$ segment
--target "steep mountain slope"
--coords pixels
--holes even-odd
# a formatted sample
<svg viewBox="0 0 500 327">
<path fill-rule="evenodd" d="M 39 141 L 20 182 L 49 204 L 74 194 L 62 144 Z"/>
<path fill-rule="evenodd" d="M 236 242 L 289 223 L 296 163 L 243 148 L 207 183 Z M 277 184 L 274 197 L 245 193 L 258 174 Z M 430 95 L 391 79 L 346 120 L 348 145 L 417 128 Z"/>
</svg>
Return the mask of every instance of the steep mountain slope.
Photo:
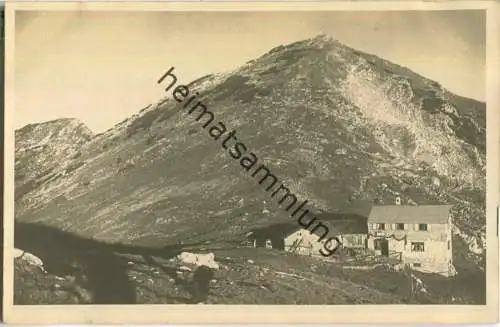
<svg viewBox="0 0 500 327">
<path fill-rule="evenodd" d="M 72 160 L 78 159 L 80 155 L 79 149 L 88 141 L 93 137 L 93 133 L 81 122 L 75 119 L 59 119 L 43 123 L 27 125 L 20 129 L 15 131 L 15 181 L 16 199 L 20 198 L 27 193 L 41 185 L 61 177 L 77 168 L 78 164 L 76 160 L 71 164 Z"/>
<path fill-rule="evenodd" d="M 410 203 L 453 203 L 456 233 L 466 240 L 457 239 L 456 254 L 467 253 L 467 259 L 480 265 L 484 256 L 485 224 L 485 104 L 453 95 L 438 84 L 397 65 L 347 47 L 324 35 L 273 49 L 229 74 L 206 76 L 190 84 L 189 89 L 198 91 L 201 100 L 229 130 L 237 129 L 237 135 L 294 193 L 310 202 L 316 210 L 333 210 L 359 198 L 380 203 L 392 202 L 397 194 Z M 77 168 L 58 178 L 45 180 L 38 187 L 23 193 L 16 202 L 16 219 L 25 222 L 40 222 L 96 240 L 159 247 L 178 242 L 218 241 L 240 239 L 250 228 L 290 220 L 286 212 L 273 202 L 264 190 L 194 119 L 182 112 L 181 106 L 172 99 L 150 106 L 106 132 L 80 144 L 79 157 L 75 159 L 65 153 L 60 159 L 44 163 L 49 167 L 55 163 Z M 16 166 L 33 173 L 41 169 L 25 165 L 21 148 L 16 150 Z"/>
</svg>

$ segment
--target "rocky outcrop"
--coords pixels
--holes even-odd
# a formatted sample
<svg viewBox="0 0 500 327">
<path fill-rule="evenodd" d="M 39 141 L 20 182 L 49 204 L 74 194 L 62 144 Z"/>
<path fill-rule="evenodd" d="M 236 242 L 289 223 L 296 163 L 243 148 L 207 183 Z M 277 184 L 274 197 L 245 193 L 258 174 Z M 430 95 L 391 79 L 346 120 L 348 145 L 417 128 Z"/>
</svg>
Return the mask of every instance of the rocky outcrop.
<svg viewBox="0 0 500 327">
<path fill-rule="evenodd" d="M 18 259 L 23 261 L 27 263 L 29 265 L 38 267 L 43 271 L 45 271 L 43 264 L 43 261 L 39 258 L 31 253 L 15 248 L 14 247 L 13 254 L 14 259 Z"/>
<path fill-rule="evenodd" d="M 81 149 L 94 135 L 83 123 L 76 119 L 60 119 L 52 121 L 27 125 L 15 132 L 15 172 L 16 200 L 18 201 L 33 190 L 37 189 L 71 173 L 85 163 L 81 158 Z"/>
</svg>

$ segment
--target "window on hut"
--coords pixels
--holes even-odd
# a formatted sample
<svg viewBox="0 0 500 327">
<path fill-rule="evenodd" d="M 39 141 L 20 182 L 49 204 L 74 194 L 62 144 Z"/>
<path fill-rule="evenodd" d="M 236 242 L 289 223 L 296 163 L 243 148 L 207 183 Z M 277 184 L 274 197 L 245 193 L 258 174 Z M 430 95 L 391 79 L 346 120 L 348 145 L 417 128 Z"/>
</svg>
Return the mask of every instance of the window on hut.
<svg viewBox="0 0 500 327">
<path fill-rule="evenodd" d="M 416 230 L 421 231 L 427 231 L 428 229 L 428 225 L 426 224 L 418 224 L 418 229 Z"/>
<path fill-rule="evenodd" d="M 414 252 L 424 252 L 424 242 L 411 242 L 411 251 Z"/>
</svg>

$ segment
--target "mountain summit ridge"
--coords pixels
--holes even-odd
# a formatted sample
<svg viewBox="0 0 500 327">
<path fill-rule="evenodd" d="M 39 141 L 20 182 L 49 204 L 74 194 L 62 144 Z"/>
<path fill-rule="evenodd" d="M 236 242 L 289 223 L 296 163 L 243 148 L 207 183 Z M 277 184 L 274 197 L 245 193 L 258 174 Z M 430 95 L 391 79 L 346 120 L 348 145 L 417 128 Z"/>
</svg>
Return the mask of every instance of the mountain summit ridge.
<svg viewBox="0 0 500 327">
<path fill-rule="evenodd" d="M 485 107 L 483 103 L 455 96 L 437 83 L 390 62 L 345 46 L 327 37 L 317 37 L 277 47 L 228 74 L 207 76 L 189 84 L 199 92 L 200 100 L 243 139 L 274 172 L 287 183 L 295 194 L 308 199 L 316 209 L 330 211 L 356 200 L 365 200 L 377 203 L 392 203 L 396 195 L 408 204 L 453 203 L 456 232 L 468 245 L 484 251 L 485 229 Z M 16 204 L 16 219 L 26 222 L 39 221 L 58 228 L 103 241 L 158 246 L 173 242 L 239 239 L 251 228 L 290 220 L 276 204 L 268 203 L 268 196 L 219 147 L 192 117 L 187 116 L 176 101 L 171 98 L 144 110 L 105 133 L 82 142 L 78 157 L 64 157 L 64 168 L 35 178 L 36 184 L 20 195 Z M 16 147 L 16 164 L 23 169 L 23 157 Z M 15 182 L 22 189 L 27 183 L 19 177 Z"/>
</svg>

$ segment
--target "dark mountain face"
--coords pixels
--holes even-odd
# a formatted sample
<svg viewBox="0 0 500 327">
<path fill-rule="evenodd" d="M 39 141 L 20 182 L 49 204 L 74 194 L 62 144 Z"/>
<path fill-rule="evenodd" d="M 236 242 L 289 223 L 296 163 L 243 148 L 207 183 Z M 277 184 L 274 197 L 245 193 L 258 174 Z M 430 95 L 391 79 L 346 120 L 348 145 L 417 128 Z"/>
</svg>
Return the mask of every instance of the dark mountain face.
<svg viewBox="0 0 500 327">
<path fill-rule="evenodd" d="M 190 84 L 190 90 L 200 92 L 198 97 L 216 116 L 216 120 L 224 123 L 268 168 L 300 198 L 309 200 L 313 209 L 332 211 L 357 199 L 390 204 L 398 194 L 406 204 L 453 203 L 456 233 L 465 239 L 471 252 L 482 253 L 485 236 L 485 104 L 451 94 L 437 83 L 380 58 L 354 50 L 324 36 L 316 38 L 278 47 L 227 75 L 208 75 Z M 28 165 L 23 144 L 39 143 L 43 136 L 21 130 L 16 133 L 16 172 L 31 176 L 43 165 L 46 169 L 76 165 L 74 169 L 64 168 L 65 175 L 49 179 L 35 178 L 39 184 L 20 195 L 16 203 L 16 220 L 37 221 L 99 240 L 158 246 L 179 241 L 189 242 L 238 238 L 250 229 L 274 223 L 290 221 L 290 217 L 241 166 L 194 118 L 182 112 L 182 106 L 172 99 L 145 109 L 110 130 L 87 141 L 87 135 L 78 143 L 79 157 L 75 160 L 69 151 L 55 158 L 45 155 Z M 54 149 L 68 143 L 68 139 L 50 137 L 48 141 Z M 16 186 L 24 183 L 24 176 L 16 176 Z"/>
</svg>

